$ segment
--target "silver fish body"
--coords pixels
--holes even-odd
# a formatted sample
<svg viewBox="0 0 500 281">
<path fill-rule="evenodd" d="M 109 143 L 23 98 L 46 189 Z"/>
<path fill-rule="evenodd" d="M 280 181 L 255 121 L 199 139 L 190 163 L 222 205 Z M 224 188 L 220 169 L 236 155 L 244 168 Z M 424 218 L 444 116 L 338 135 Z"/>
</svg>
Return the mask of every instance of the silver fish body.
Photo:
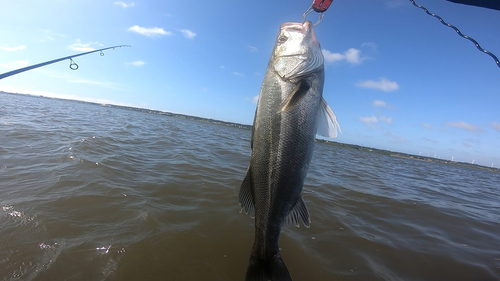
<svg viewBox="0 0 500 281">
<path fill-rule="evenodd" d="M 279 252 L 278 240 L 282 225 L 286 220 L 298 226 L 300 218 L 305 226 L 309 226 L 310 218 L 307 208 L 301 196 L 302 190 L 313 152 L 315 137 L 318 129 L 333 138 L 338 126 L 335 116 L 322 97 L 324 78 L 323 57 L 319 43 L 315 38 L 312 23 L 286 23 L 281 26 L 273 53 L 268 66 L 260 94 L 254 121 L 251 144 L 252 152 L 249 168 L 240 189 L 239 202 L 246 212 L 255 217 L 255 239 L 245 280 L 292 280 Z"/>
</svg>

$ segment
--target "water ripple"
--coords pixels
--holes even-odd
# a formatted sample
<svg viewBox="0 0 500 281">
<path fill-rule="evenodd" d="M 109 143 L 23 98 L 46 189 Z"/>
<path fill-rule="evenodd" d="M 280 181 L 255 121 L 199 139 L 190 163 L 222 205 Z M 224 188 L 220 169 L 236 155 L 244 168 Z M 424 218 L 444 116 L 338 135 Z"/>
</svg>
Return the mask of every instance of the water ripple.
<svg viewBox="0 0 500 281">
<path fill-rule="evenodd" d="M 250 155 L 250 131 L 183 119 L 76 102 L 0 93 L 0 262 L 0 280 L 242 280 L 253 241 L 254 221 L 238 211 L 237 192 L 246 171 Z M 295 280 L 500 280 L 500 192 L 500 174 L 388 156 L 317 143 L 304 190 L 304 197 L 312 217 L 311 229 L 284 226 L 280 240 L 283 258 Z"/>
</svg>

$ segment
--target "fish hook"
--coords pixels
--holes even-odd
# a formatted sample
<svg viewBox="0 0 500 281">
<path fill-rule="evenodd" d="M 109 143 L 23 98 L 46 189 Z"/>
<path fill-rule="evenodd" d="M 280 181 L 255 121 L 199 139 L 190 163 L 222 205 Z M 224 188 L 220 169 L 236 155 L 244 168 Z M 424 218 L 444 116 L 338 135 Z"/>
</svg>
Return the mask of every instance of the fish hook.
<svg viewBox="0 0 500 281">
<path fill-rule="evenodd" d="M 307 15 L 313 11 L 318 12 L 319 14 L 319 18 L 317 22 L 313 25 L 313 27 L 317 26 L 323 19 L 325 11 L 328 9 L 333 0 L 313 0 L 312 4 L 306 11 L 303 15 L 303 23 L 305 23 Z"/>
<path fill-rule="evenodd" d="M 101 50 L 100 52 L 100 56 L 104 56 L 104 54 Z"/>
<path fill-rule="evenodd" d="M 76 70 L 79 68 L 78 64 L 76 64 L 70 57 L 70 60 L 71 62 L 69 67 L 71 68 L 69 69 Z"/>
</svg>

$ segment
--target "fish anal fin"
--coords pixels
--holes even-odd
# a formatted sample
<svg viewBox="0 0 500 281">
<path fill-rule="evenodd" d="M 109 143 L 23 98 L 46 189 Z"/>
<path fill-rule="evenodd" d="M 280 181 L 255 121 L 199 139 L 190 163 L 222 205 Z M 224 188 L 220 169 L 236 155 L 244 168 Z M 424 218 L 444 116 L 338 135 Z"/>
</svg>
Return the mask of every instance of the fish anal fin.
<svg viewBox="0 0 500 281">
<path fill-rule="evenodd" d="M 310 222 L 311 222 L 309 213 L 306 205 L 302 197 L 303 196 L 300 196 L 293 206 L 290 212 L 285 221 L 287 223 L 289 223 L 299 227 L 299 218 L 302 220 L 303 224 L 306 228 L 310 228 Z"/>
<path fill-rule="evenodd" d="M 281 112 L 285 111 L 292 107 L 296 104 L 306 95 L 310 88 L 310 85 L 306 80 L 302 79 L 296 85 L 292 91 L 283 102 L 280 108 Z"/>
<path fill-rule="evenodd" d="M 320 103 L 320 107 L 318 111 L 317 120 L 317 134 L 323 136 L 333 138 L 337 137 L 337 130 L 341 132 L 341 129 L 336 117 L 332 110 L 328 105 L 323 97 Z"/>
<path fill-rule="evenodd" d="M 255 216 L 255 201 L 253 197 L 252 186 L 251 171 L 250 166 L 247 171 L 247 173 L 241 185 L 238 198 L 239 204 L 245 212 L 245 213 L 250 215 L 250 217 L 254 218 Z"/>
</svg>

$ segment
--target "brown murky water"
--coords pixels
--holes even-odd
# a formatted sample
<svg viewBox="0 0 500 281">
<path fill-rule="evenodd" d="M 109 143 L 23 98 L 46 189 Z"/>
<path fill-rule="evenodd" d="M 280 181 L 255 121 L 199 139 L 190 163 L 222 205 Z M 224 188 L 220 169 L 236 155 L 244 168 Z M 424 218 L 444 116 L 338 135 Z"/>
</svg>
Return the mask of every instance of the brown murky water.
<svg viewBox="0 0 500 281">
<path fill-rule="evenodd" d="M 0 93 L 0 280 L 243 280 L 253 241 L 253 219 L 239 212 L 237 193 L 250 157 L 250 131 L 206 123 L 75 102 Z M 500 280 L 500 174 L 483 171 L 393 157 L 322 144 L 317 144 L 304 190 L 312 221 L 310 229 L 285 226 L 280 237 L 283 258 L 295 280 Z"/>
</svg>

